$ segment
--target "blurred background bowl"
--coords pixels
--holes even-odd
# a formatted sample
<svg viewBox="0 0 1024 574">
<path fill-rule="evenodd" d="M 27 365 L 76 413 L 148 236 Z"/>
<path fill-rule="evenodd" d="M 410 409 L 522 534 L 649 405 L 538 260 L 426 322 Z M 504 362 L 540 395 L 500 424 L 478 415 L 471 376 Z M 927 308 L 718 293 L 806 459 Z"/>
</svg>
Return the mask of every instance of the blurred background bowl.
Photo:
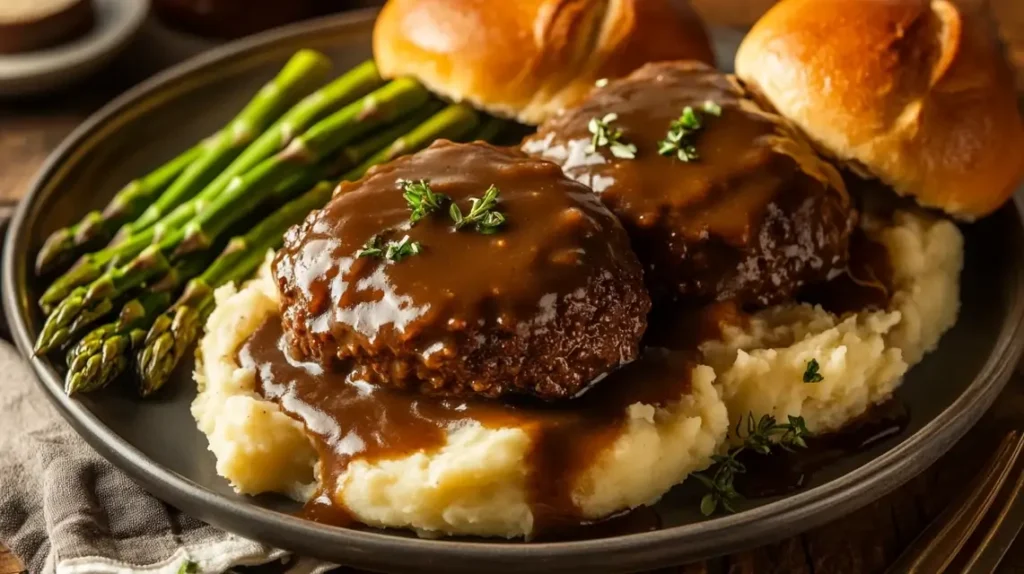
<svg viewBox="0 0 1024 574">
<path fill-rule="evenodd" d="M 90 75 L 102 67 L 125 48 L 134 37 L 145 21 L 150 8 L 150 0 L 94 0 L 94 22 L 92 28 L 84 34 L 51 47 L 22 53 L 0 55 L 0 96 L 28 96 L 50 91 L 70 85 Z"/>
</svg>

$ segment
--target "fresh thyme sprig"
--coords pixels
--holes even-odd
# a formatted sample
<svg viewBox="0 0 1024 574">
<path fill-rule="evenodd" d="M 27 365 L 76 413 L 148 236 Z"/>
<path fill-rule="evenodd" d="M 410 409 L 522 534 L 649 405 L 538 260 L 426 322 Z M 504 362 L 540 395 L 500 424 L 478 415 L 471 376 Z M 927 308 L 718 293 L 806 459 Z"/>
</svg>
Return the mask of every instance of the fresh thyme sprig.
<svg viewBox="0 0 1024 574">
<path fill-rule="evenodd" d="M 744 497 L 735 488 L 734 483 L 735 475 L 746 473 L 746 467 L 737 458 L 743 451 L 748 450 L 764 455 L 770 454 L 774 446 L 790 452 L 795 447 L 806 448 L 805 440 L 810 434 L 802 417 L 788 416 L 788 423 L 779 424 L 774 416 L 766 414 L 756 421 L 752 413 L 747 413 L 747 432 L 742 445 L 731 450 L 726 455 L 714 455 L 712 459 L 716 466 L 710 477 L 702 472 L 693 475 L 710 490 L 701 500 L 700 509 L 705 516 L 711 516 L 720 506 L 729 512 L 736 512 L 731 503 Z M 738 436 L 742 420 L 737 423 L 736 431 Z"/>
<path fill-rule="evenodd" d="M 428 182 L 424 180 L 414 181 L 399 179 L 397 184 L 403 191 L 403 196 L 407 202 L 411 211 L 410 222 L 414 224 L 430 213 L 441 211 L 444 205 L 451 200 L 446 195 L 433 192 Z"/>
<path fill-rule="evenodd" d="M 450 216 L 455 223 L 455 228 L 460 229 L 471 224 L 481 234 L 494 234 L 505 221 L 505 215 L 496 209 L 497 203 L 500 192 L 496 186 L 491 185 L 485 192 L 482 198 L 470 198 L 471 204 L 469 213 L 464 216 L 456 203 L 452 202 L 449 209 Z"/>
<path fill-rule="evenodd" d="M 492 185 L 486 190 L 482 198 L 470 198 L 471 204 L 469 213 L 464 216 L 456 203 L 446 195 L 433 192 L 426 180 L 413 181 L 401 179 L 397 181 L 411 210 L 410 223 L 414 224 L 427 215 L 442 210 L 444 203 L 450 203 L 449 212 L 457 230 L 470 225 L 480 233 L 487 234 L 495 233 L 505 221 L 505 215 L 496 209 L 500 192 L 496 186 Z M 400 240 L 384 243 L 379 235 L 373 235 L 356 253 L 357 258 L 369 257 L 382 258 L 388 261 L 396 262 L 422 252 L 422 246 L 420 242 L 410 240 L 408 234 Z"/>
<path fill-rule="evenodd" d="M 638 151 L 635 145 L 622 141 L 623 129 L 610 125 L 619 118 L 616 113 L 610 113 L 601 118 L 592 118 L 588 124 L 588 130 L 592 135 L 591 143 L 589 147 L 589 153 L 595 153 L 599 147 L 607 146 L 614 157 L 622 159 L 633 159 Z"/>
<path fill-rule="evenodd" d="M 665 139 L 660 141 L 658 151 L 659 155 L 668 156 L 675 155 L 680 161 L 687 162 L 695 161 L 700 158 L 692 138 L 703 128 L 703 117 L 690 106 L 685 106 L 679 118 L 671 122 Z M 715 102 L 709 100 L 704 102 L 702 109 L 704 113 L 715 116 L 721 116 L 722 108 Z"/>
<path fill-rule="evenodd" d="M 407 235 L 397 242 L 390 242 L 385 252 L 385 259 L 390 261 L 397 262 L 409 256 L 416 255 L 420 253 L 422 249 L 421 244 L 415 241 L 411 241 L 408 235 Z"/>
<path fill-rule="evenodd" d="M 382 257 L 388 261 L 397 262 L 409 256 L 418 254 L 422 251 L 422 247 L 420 243 L 415 241 L 411 241 L 408 235 L 404 236 L 400 241 L 392 241 L 384 244 L 379 236 L 375 235 L 365 243 L 361 249 L 356 252 L 356 257 Z"/>
<path fill-rule="evenodd" d="M 379 257 L 383 255 L 384 251 L 381 238 L 377 235 L 375 235 L 368 239 L 364 244 L 356 253 L 356 258 L 371 257 Z"/>
</svg>

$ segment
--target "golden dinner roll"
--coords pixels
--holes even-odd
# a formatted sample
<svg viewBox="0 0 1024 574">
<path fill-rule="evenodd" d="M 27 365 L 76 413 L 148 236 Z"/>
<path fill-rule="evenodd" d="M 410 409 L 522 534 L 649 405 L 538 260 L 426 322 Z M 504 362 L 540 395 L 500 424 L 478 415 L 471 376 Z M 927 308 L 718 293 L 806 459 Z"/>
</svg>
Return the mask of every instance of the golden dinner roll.
<svg viewBox="0 0 1024 574">
<path fill-rule="evenodd" d="M 826 152 L 864 176 L 875 176 L 902 195 L 914 196 L 921 205 L 940 208 L 962 220 L 971 220 L 990 214 L 1012 195 L 1024 172 L 1024 126 L 1017 106 L 1013 77 L 991 23 L 982 10 L 943 0 L 783 0 L 761 17 L 740 46 L 736 59 L 737 75 L 768 99 L 780 113 L 796 123 Z"/>
<path fill-rule="evenodd" d="M 581 99 L 599 79 L 621 77 L 650 61 L 691 59 L 713 64 L 713 52 L 702 23 L 687 3 L 668 0 L 520 0 L 513 2 L 496 2 L 492 0 L 388 0 L 376 22 L 373 40 L 374 57 L 384 77 L 413 76 L 437 94 L 458 101 L 467 101 L 491 113 L 534 125 Z"/>
</svg>

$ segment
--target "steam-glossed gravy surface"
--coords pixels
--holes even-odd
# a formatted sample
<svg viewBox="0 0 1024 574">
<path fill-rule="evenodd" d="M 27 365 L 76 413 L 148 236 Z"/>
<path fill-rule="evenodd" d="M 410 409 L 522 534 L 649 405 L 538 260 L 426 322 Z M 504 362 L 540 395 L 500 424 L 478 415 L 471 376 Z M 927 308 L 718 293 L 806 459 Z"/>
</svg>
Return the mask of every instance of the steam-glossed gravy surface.
<svg viewBox="0 0 1024 574">
<path fill-rule="evenodd" d="M 596 379 L 636 358 L 650 303 L 643 286 L 640 266 L 621 225 L 587 188 L 564 176 L 556 165 L 531 158 L 517 151 L 480 144 L 437 143 L 421 152 L 376 168 L 360 181 L 342 184 L 332 202 L 289 232 L 275 262 L 274 273 L 282 293 L 284 324 L 299 355 L 330 365 L 330 359 L 355 359 L 365 380 L 438 394 L 529 394 L 551 399 L 572 397 Z M 446 204 L 412 223 L 410 206 L 403 194 L 408 182 L 421 182 L 456 204 L 465 217 L 473 212 L 472 198 L 482 198 L 492 186 L 499 192 L 494 208 L 504 220 L 487 234 L 469 224 L 458 230 Z M 393 261 L 384 254 L 358 256 L 368 244 L 384 246 L 404 241 L 419 251 Z"/>
<path fill-rule="evenodd" d="M 837 171 L 814 154 L 808 144 L 779 116 L 764 111 L 735 79 L 695 62 L 649 64 L 628 77 L 594 90 L 584 103 L 547 122 L 521 146 L 528 153 L 558 162 L 570 176 L 590 186 L 622 221 L 644 266 L 646 279 L 654 299 L 730 300 L 762 305 L 787 299 L 803 284 L 821 280 L 845 265 L 847 238 L 854 223 L 843 183 Z M 591 147 L 596 120 L 608 119 L 606 132 L 620 131 L 619 144 L 635 146 L 634 157 L 617 157 L 611 144 Z M 688 105 L 699 126 L 690 123 L 678 146 L 686 149 L 684 161 L 676 148 L 663 149 L 665 139 Z"/>
<path fill-rule="evenodd" d="M 626 421 L 628 405 L 639 402 L 659 407 L 688 395 L 693 362 L 689 353 L 648 348 L 638 360 L 617 371 L 576 400 L 550 403 L 531 398 L 500 401 L 477 397 L 439 397 L 361 381 L 350 365 L 337 364 L 335 369 L 324 369 L 320 364 L 293 358 L 279 316 L 266 320 L 239 351 L 239 364 L 257 372 L 258 392 L 279 404 L 288 414 L 304 423 L 316 443 L 321 463 L 320 470 L 324 494 L 311 503 L 312 516 L 333 521 L 344 517 L 344 503 L 334 498 L 338 481 L 352 459 L 374 460 L 400 457 L 421 451 L 430 453 L 444 444 L 448 431 L 473 421 L 490 428 L 521 428 L 531 436 L 531 449 L 526 464 L 526 489 L 534 520 L 534 535 L 562 536 L 585 521 L 571 498 L 576 480 L 617 437 Z"/>
</svg>

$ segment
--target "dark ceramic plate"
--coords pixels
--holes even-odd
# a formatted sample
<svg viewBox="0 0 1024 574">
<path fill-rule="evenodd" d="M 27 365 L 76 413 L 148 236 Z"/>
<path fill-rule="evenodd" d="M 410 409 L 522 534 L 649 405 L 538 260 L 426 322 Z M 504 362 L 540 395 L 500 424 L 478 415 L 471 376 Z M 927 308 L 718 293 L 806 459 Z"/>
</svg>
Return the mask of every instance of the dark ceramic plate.
<svg viewBox="0 0 1024 574">
<path fill-rule="evenodd" d="M 1024 346 L 1024 232 L 1019 211 L 1012 203 L 985 221 L 964 228 L 967 250 L 959 324 L 943 338 L 940 349 L 911 371 L 896 397 L 911 410 L 907 429 L 856 453 L 838 458 L 813 474 L 804 488 L 787 496 L 748 500 L 739 513 L 705 520 L 696 511 L 698 495 L 684 488 L 675 489 L 655 507 L 662 527 L 654 531 L 572 542 L 532 543 L 467 540 L 422 540 L 402 533 L 328 527 L 292 517 L 293 505 L 277 496 L 250 498 L 236 495 L 214 471 L 214 459 L 187 408 L 195 393 L 188 369 L 182 368 L 167 391 L 154 400 L 141 401 L 127 391 L 115 389 L 72 400 L 62 394 L 62 365 L 40 358 L 31 359 L 41 385 L 63 415 L 93 447 L 159 497 L 205 521 L 276 546 L 346 564 L 380 570 L 474 572 L 634 570 L 652 568 L 741 549 L 810 528 L 851 511 L 888 492 L 925 468 L 966 432 L 991 403 L 1007 379 Z M 68 138 L 51 158 L 12 221 L 4 256 L 3 277 L 4 304 L 17 345 L 27 355 L 42 321 L 33 304 L 42 286 L 31 273 L 31 261 L 41 241 L 53 229 L 73 222 L 87 210 L 101 205 L 125 182 L 174 156 L 179 151 L 221 125 L 300 46 L 327 51 L 342 70 L 368 57 L 373 13 L 360 13 L 279 30 L 217 50 L 155 78 L 110 104 Z M 722 37 L 723 60 L 729 61 L 730 39 Z"/>
</svg>

